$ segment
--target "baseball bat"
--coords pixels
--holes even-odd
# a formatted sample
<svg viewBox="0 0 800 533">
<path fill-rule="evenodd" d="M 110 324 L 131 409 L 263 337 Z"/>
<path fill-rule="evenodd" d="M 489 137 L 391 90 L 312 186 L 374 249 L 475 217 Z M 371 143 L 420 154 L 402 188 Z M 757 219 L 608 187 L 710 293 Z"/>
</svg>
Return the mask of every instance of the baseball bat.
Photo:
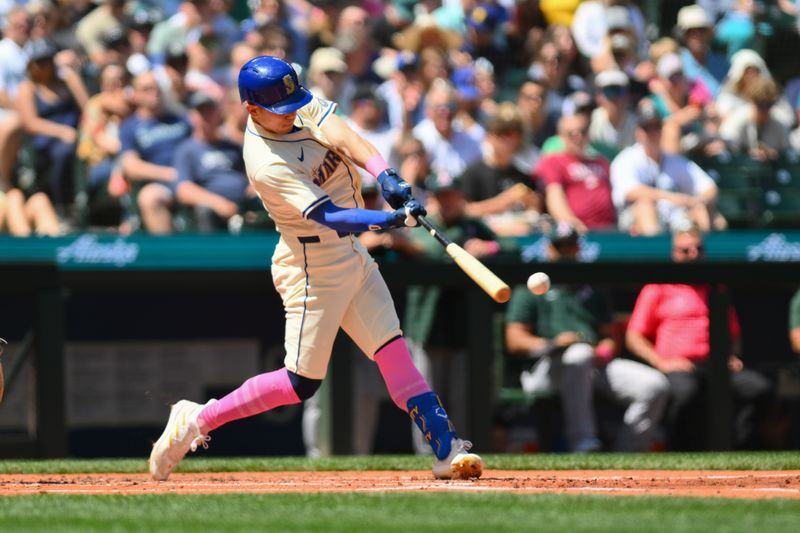
<svg viewBox="0 0 800 533">
<path fill-rule="evenodd" d="M 470 278 L 498 303 L 505 303 L 511 298 L 511 288 L 476 258 L 470 254 L 460 246 L 451 241 L 431 224 L 423 215 L 416 218 L 422 226 L 441 244 L 456 263 Z"/>
</svg>

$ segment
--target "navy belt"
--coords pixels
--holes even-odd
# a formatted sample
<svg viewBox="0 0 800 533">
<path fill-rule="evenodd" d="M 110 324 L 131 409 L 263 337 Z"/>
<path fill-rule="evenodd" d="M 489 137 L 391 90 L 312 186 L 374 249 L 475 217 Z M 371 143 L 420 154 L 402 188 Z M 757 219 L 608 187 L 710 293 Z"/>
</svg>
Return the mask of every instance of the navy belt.
<svg viewBox="0 0 800 533">
<path fill-rule="evenodd" d="M 320 236 L 314 235 L 316 236 L 301 236 L 297 237 L 298 241 L 305 244 L 308 243 L 317 243 L 321 242 Z M 344 232 L 336 231 L 338 238 L 343 238 L 351 235 L 351 232 Z"/>
</svg>

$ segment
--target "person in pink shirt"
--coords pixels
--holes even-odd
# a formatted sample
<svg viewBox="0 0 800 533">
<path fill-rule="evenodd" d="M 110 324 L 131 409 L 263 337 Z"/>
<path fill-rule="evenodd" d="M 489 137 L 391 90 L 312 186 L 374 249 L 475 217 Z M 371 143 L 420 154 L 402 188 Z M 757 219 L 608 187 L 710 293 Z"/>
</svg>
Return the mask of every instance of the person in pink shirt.
<svg viewBox="0 0 800 533">
<path fill-rule="evenodd" d="M 705 416 L 705 410 L 692 408 L 706 379 L 710 344 L 708 294 L 710 288 L 706 285 L 669 284 L 650 284 L 643 287 L 636 301 L 626 332 L 626 344 L 629 351 L 665 374 L 670 382 L 671 399 L 666 417 L 671 449 L 697 449 L 704 432 L 691 428 L 688 415 L 692 412 Z M 753 447 L 754 427 L 756 409 L 769 395 L 771 388 L 769 381 L 758 372 L 745 368 L 740 357 L 740 326 L 732 305 L 729 309 L 729 324 L 732 352 L 728 360 L 732 389 L 739 408 L 736 416 L 735 441 L 737 447 Z M 699 230 L 693 227 L 675 232 L 672 241 L 672 260 L 681 263 L 702 260 L 704 252 L 703 237 Z"/>
<path fill-rule="evenodd" d="M 556 221 L 570 224 L 581 233 L 591 230 L 599 230 L 616 228 L 616 213 L 611 197 L 609 161 L 603 156 L 587 154 L 588 140 L 588 119 L 583 113 L 562 117 L 559 122 L 559 133 L 564 143 L 564 151 L 547 155 L 541 159 L 533 174 L 544 182 L 546 207 Z"/>
</svg>

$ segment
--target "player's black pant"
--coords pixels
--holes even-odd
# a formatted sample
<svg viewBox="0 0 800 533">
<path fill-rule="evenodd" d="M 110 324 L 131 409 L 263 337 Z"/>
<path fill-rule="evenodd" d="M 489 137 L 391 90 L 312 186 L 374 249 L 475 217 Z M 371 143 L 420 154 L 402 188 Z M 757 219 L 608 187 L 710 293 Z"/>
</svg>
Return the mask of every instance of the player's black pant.
<svg viewBox="0 0 800 533">
<path fill-rule="evenodd" d="M 670 384 L 670 400 L 666 420 L 670 450 L 705 450 L 708 412 L 706 407 L 708 371 L 706 364 L 697 364 L 694 373 L 674 372 L 666 374 Z M 739 449 L 751 449 L 757 447 L 757 437 L 756 433 L 758 419 L 770 397 L 772 388 L 768 379 L 758 372 L 745 368 L 738 372 L 731 372 L 730 377 L 735 411 L 733 433 L 735 446 Z"/>
</svg>

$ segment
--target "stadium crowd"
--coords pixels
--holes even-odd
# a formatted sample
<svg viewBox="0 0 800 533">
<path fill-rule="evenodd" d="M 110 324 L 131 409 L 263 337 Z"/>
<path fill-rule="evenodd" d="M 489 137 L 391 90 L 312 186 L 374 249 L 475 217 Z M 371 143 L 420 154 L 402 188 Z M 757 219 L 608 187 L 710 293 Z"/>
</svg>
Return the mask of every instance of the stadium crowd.
<svg viewBox="0 0 800 533">
<path fill-rule="evenodd" d="M 57 235 L 77 231 L 166 234 L 181 231 L 248 231 L 271 226 L 244 173 L 241 151 L 248 117 L 235 84 L 240 67 L 256 55 L 275 55 L 295 64 L 305 85 L 317 96 L 338 103 L 337 113 L 384 154 L 439 223 L 456 232 L 466 249 L 480 258 L 515 251 L 513 238 L 543 232 L 543 219 L 574 236 L 590 231 L 618 231 L 635 235 L 719 231 L 734 227 L 800 223 L 800 84 L 782 64 L 780 86 L 765 55 L 779 20 L 794 33 L 795 1 L 707 0 L 698 3 L 620 0 L 311 1 L 307 0 L 0 0 L 0 230 L 16 236 Z M 563 330 L 552 319 L 550 337 L 536 332 L 535 319 L 550 303 L 512 302 L 510 348 L 532 353 L 573 346 L 581 365 L 598 357 L 608 366 L 620 348 L 606 337 L 607 315 L 587 318 L 585 335 Z M 607 388 L 630 403 L 630 431 L 647 434 L 663 415 L 666 383 L 653 348 L 636 340 L 630 349 L 652 365 L 626 368 L 617 361 L 602 371 Z M 455 329 L 436 322 L 454 314 L 435 310 L 460 301 L 442 291 L 416 288 L 408 295 L 417 320 L 408 329 L 419 365 L 442 348 L 464 352 L 446 333 Z M 360 236 L 372 253 L 394 252 L 415 256 L 442 255 L 402 229 Z M 573 408 L 574 449 L 588 451 L 600 446 L 584 406 Z M 373 176 L 362 172 L 362 192 L 368 207 L 380 208 L 382 200 Z M 613 383 L 620 371 L 645 377 L 638 383 Z M 585 305 L 582 294 L 564 287 L 562 298 Z M 576 240 L 557 250 L 559 258 L 578 252 Z M 654 7 L 662 16 L 660 27 L 643 15 Z M 429 380 L 448 374 L 428 361 Z M 656 327 L 640 317 L 642 336 Z"/>
<path fill-rule="evenodd" d="M 244 176 L 239 153 L 247 117 L 239 101 L 235 80 L 240 66 L 258 54 L 276 55 L 295 63 L 315 95 L 338 102 L 338 112 L 379 147 L 436 212 L 435 197 L 426 193 L 431 179 L 461 179 L 469 215 L 482 218 L 499 236 L 522 236 L 538 231 L 539 214 L 546 213 L 583 231 L 622 231 L 647 236 L 692 223 L 704 231 L 771 221 L 797 222 L 781 215 L 800 204 L 797 113 L 800 79 L 787 79 L 782 92 L 763 56 L 780 8 L 789 19 L 796 11 L 794 3 L 722 0 L 680 4 L 673 31 L 661 31 L 645 18 L 642 8 L 663 3 L 616 0 L 310 2 L 306 0 L 192 0 L 188 1 L 118 0 L 6 0 L 1 3 L 0 86 L 0 228 L 14 235 L 53 235 L 90 228 L 104 231 L 165 233 L 270 226 Z M 364 172 L 364 191 L 375 186 Z"/>
</svg>

